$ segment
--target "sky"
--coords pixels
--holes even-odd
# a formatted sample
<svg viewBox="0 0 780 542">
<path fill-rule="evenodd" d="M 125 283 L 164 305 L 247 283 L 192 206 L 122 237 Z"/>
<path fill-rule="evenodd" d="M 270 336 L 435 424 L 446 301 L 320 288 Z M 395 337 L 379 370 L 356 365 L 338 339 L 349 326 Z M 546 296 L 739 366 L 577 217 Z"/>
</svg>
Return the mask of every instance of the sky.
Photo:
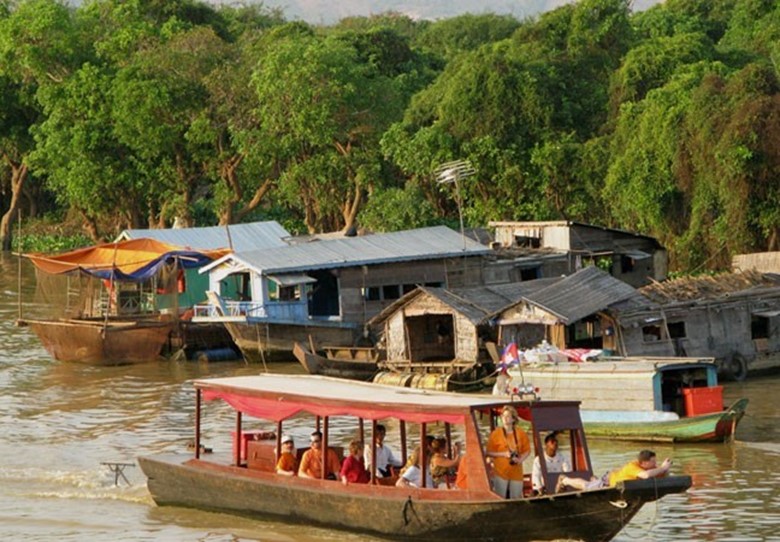
<svg viewBox="0 0 780 542">
<path fill-rule="evenodd" d="M 478 14 L 486 13 L 509 14 L 521 20 L 572 2 L 570 0 L 384 0 L 261 0 L 266 7 L 281 8 L 287 20 L 303 20 L 310 23 L 328 25 L 348 16 L 366 16 L 391 11 L 403 13 L 415 19 L 437 19 L 448 18 L 466 13 Z M 632 6 L 635 11 L 646 9 L 662 0 L 633 0 Z M 236 0 L 208 0 L 213 4 L 237 4 Z M 255 0 L 245 0 L 239 3 L 260 3 Z"/>
</svg>

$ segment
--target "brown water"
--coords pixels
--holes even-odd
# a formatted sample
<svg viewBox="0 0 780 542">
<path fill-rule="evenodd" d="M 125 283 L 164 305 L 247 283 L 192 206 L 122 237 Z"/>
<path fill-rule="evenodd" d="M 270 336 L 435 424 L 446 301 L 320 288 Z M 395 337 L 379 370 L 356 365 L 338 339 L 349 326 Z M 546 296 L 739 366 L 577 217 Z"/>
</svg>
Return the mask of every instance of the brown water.
<svg viewBox="0 0 780 542">
<path fill-rule="evenodd" d="M 17 260 L 9 257 L 0 260 L 0 506 L 0 537 L 15 541 L 244 541 L 290 541 L 373 540 L 365 536 L 326 529 L 168 507 L 156 508 L 145 489 L 145 479 L 137 466 L 125 469 L 131 484 L 114 485 L 114 476 L 101 462 L 134 462 L 137 455 L 183 450 L 193 434 L 193 396 L 186 381 L 194 377 L 258 373 L 260 368 L 237 363 L 156 362 L 137 367 L 101 368 L 53 362 L 29 330 L 13 326 L 18 313 Z M 645 507 L 616 540 L 756 541 L 780 540 L 780 418 L 775 397 L 780 391 L 780 377 L 769 377 L 738 384 L 726 383 L 726 400 L 746 396 L 751 400 L 747 415 L 737 430 L 737 442 L 725 445 L 655 445 L 659 457 L 673 456 L 676 472 L 693 475 L 694 486 L 687 494 L 671 496 Z M 591 441 L 591 452 L 597 473 L 628 461 L 643 444 Z M 227 444 L 213 439 L 217 429 L 233 423 L 231 411 L 213 404 L 204 418 L 204 440 L 218 451 Z M 25 266 L 22 275 L 22 294 L 26 313 L 35 309 L 28 303 L 33 299 L 34 275 Z M 299 372 L 296 363 L 272 365 L 274 371 Z M 311 428 L 290 426 L 291 431 L 302 439 Z"/>
</svg>

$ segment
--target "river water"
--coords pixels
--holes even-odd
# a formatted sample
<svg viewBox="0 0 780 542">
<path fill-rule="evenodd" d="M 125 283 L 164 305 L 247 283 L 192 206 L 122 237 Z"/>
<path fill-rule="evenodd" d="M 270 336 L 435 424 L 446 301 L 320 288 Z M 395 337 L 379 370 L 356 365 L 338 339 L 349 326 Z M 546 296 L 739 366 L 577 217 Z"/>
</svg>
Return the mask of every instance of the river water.
<svg viewBox="0 0 780 542">
<path fill-rule="evenodd" d="M 19 283 L 26 313 L 32 308 L 35 277 L 26 265 L 19 274 L 16 258 L 0 258 L 0 497 L 0 537 L 8 541 L 205 541 L 212 542 L 373 540 L 369 537 L 315 527 L 246 519 L 231 515 L 155 506 L 145 488 L 145 480 L 134 459 L 140 455 L 183 450 L 192 438 L 194 402 L 188 380 L 199 377 L 257 373 L 262 368 L 241 363 L 154 362 L 130 367 L 99 368 L 52 361 L 29 329 L 14 327 L 19 308 Z M 751 541 L 780 540 L 780 417 L 776 397 L 780 390 L 780 377 L 773 376 L 725 384 L 726 401 L 748 396 L 751 402 L 733 444 L 703 445 L 654 445 L 659 457 L 674 457 L 674 472 L 692 475 L 695 486 L 686 494 L 669 496 L 658 503 L 645 506 L 615 540 L 688 541 Z M 590 440 L 595 472 L 601 472 L 629 461 L 643 444 Z M 204 441 L 211 446 L 210 434 L 235 422 L 231 412 L 222 406 L 209 404 L 204 420 Z M 118 481 L 103 462 L 124 462 L 134 464 L 124 470 L 130 484 Z M 273 371 L 299 372 L 296 363 L 272 364 Z M 302 440 L 311 428 L 291 425 L 289 430 Z"/>
</svg>

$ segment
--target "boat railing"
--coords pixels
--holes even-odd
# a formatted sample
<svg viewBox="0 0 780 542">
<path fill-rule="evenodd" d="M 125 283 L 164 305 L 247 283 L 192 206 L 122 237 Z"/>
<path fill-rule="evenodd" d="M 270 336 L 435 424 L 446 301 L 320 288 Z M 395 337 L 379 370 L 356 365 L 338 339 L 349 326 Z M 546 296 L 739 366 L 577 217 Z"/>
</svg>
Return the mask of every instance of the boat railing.
<svg viewBox="0 0 780 542">
<path fill-rule="evenodd" d="M 194 316 L 199 317 L 207 317 L 211 318 L 226 317 L 251 316 L 264 317 L 266 313 L 264 305 L 261 303 L 249 301 L 235 301 L 223 300 L 222 306 L 218 307 L 212 304 L 199 304 L 194 306 Z"/>
</svg>

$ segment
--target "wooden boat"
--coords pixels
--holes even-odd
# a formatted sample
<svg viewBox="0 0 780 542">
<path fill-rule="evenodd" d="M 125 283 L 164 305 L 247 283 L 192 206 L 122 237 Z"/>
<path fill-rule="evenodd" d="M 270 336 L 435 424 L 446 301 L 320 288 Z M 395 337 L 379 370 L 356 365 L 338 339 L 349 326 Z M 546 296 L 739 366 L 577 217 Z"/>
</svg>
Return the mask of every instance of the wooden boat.
<svg viewBox="0 0 780 542">
<path fill-rule="evenodd" d="M 153 319 L 112 320 L 84 319 L 56 319 L 52 320 L 36 319 L 19 319 L 17 325 L 30 327 L 39 338 L 44 347 L 54 359 L 67 362 L 76 362 L 97 365 L 116 365 L 149 362 L 159 358 L 175 326 L 175 322 L 171 320 Z"/>
<path fill-rule="evenodd" d="M 692 485 L 689 475 L 623 482 L 614 487 L 567 493 L 504 499 L 491 491 L 483 446 L 502 405 L 513 404 L 530 424 L 535 451 L 541 453 L 544 435 L 554 430 L 567 443 L 574 476 L 592 476 L 591 462 L 576 402 L 510 401 L 494 397 L 399 388 L 316 376 L 263 375 L 196 380 L 194 445 L 192 453 L 138 458 L 152 497 L 157 504 L 230 511 L 256 517 L 275 517 L 288 521 L 322 525 L 398 539 L 419 538 L 449 540 L 517 541 L 574 539 L 592 542 L 611 540 L 645 504 L 671 493 L 683 492 Z M 463 435 L 467 452 L 460 461 L 468 480 L 467 489 L 448 490 L 387 485 L 372 476 L 370 483 L 344 485 L 332 480 L 278 475 L 273 470 L 281 445 L 281 432 L 292 417 L 298 427 L 302 417 L 311 417 L 311 427 L 321 427 L 323 449 L 330 447 L 330 416 L 339 416 L 339 421 L 352 420 L 358 438 L 364 437 L 364 422 L 375 436 L 377 419 L 400 432 L 401 458 L 406 460 L 408 425 L 415 424 L 421 442 L 433 423 L 443 424 L 445 433 Z M 222 400 L 236 410 L 236 422 L 223 430 L 224 442 L 213 444 L 214 454 L 202 454 L 200 427 L 203 401 Z M 244 439 L 244 416 L 265 420 L 274 438 Z M 544 472 L 548 487 L 554 487 L 555 474 Z M 222 454 L 218 448 L 232 449 L 232 453 Z M 427 464 L 423 447 L 422 469 Z"/>
<path fill-rule="evenodd" d="M 38 287 L 50 297 L 46 307 L 46 317 L 28 317 L 17 319 L 17 325 L 30 327 L 53 358 L 60 361 L 105 365 L 131 364 L 157 360 L 164 351 L 167 355 L 175 348 L 183 352 L 207 345 L 211 347 L 222 346 L 229 338 L 227 332 L 181 320 L 179 299 L 186 291 L 185 270 L 196 268 L 226 253 L 226 249 L 197 251 L 143 238 L 91 246 L 59 254 L 24 254 L 35 266 L 38 272 Z M 71 294 L 75 294 L 75 302 L 71 303 Z"/>
<path fill-rule="evenodd" d="M 296 342 L 293 349 L 293 354 L 310 375 L 320 375 L 365 381 L 370 381 L 378 371 L 378 362 L 381 358 L 381 351 L 372 347 L 323 347 L 327 356 L 322 356 L 308 349 L 300 343 Z"/>
<path fill-rule="evenodd" d="M 737 425 L 744 415 L 749 400 L 741 399 L 724 409 L 722 387 L 717 384 L 717 366 L 712 358 L 634 358 L 606 358 L 592 362 L 535 363 L 510 366 L 508 372 L 511 378 L 508 384 L 509 393 L 518 388 L 531 389 L 541 398 L 553 400 L 567 399 L 581 401 L 582 418 L 590 436 L 622 439 L 682 442 L 722 442 L 733 438 Z"/>
</svg>

